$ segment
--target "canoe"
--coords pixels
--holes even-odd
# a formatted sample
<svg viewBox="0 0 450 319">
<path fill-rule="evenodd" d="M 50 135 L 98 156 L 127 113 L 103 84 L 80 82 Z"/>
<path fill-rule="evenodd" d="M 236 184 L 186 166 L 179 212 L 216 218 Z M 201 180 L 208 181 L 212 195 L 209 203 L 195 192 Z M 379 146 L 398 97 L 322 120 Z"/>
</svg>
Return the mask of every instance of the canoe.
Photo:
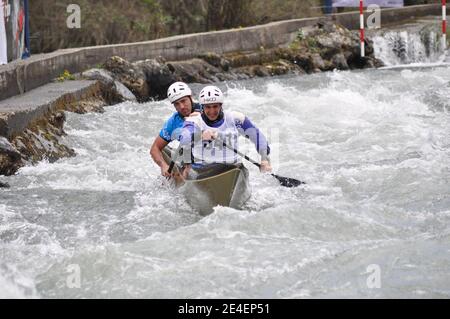
<svg viewBox="0 0 450 319">
<path fill-rule="evenodd" d="M 205 165 L 204 167 L 197 169 L 192 168 L 186 179 L 184 179 L 175 184 L 182 192 L 186 198 L 187 202 L 202 215 L 207 215 L 213 212 L 213 208 L 219 205 L 226 207 L 230 207 L 240 209 L 251 196 L 251 191 L 249 183 L 249 173 L 246 167 L 241 163 L 234 165 L 216 163 Z M 174 150 L 167 146 L 163 151 L 163 155 L 166 162 L 170 164 L 170 155 Z M 175 173 L 180 173 L 180 167 L 178 162 L 174 167 Z"/>
</svg>

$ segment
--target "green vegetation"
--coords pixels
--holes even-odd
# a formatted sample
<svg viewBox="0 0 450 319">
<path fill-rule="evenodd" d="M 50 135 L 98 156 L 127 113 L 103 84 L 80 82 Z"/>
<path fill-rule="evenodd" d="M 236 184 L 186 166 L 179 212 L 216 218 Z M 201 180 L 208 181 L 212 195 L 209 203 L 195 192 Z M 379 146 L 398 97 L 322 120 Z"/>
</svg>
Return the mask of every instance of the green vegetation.
<svg viewBox="0 0 450 319">
<path fill-rule="evenodd" d="M 32 0 L 30 4 L 31 49 L 33 53 L 49 52 L 64 48 L 91 46 L 144 41 L 173 35 L 243 27 L 291 18 L 299 18 L 312 15 L 320 15 L 320 0 L 176 0 L 132 0 L 128 1 L 114 0 L 79 0 L 75 2 L 81 7 L 81 29 L 67 29 L 66 21 L 69 15 L 66 11 L 68 5 L 74 3 L 73 0 Z"/>
<path fill-rule="evenodd" d="M 31 48 L 32 53 L 49 52 L 64 48 L 91 46 L 144 41 L 173 35 L 243 27 L 288 19 L 323 15 L 321 9 L 323 0 L 145 0 L 80 0 L 74 1 L 81 7 L 81 29 L 67 29 L 66 21 L 69 15 L 66 10 L 73 0 L 29 0 L 30 12 Z M 440 0 L 405 0 L 406 4 L 438 2 Z M 300 33 L 298 40 L 303 40 Z M 356 9 L 348 8 L 344 11 Z"/>
<path fill-rule="evenodd" d="M 74 75 L 72 74 L 67 70 L 65 70 L 61 75 L 57 77 L 57 81 L 59 82 L 63 82 L 67 80 L 74 80 L 76 79 Z"/>
<path fill-rule="evenodd" d="M 297 32 L 296 39 L 299 41 L 301 41 L 305 39 L 305 36 L 303 30 L 300 28 Z"/>
</svg>

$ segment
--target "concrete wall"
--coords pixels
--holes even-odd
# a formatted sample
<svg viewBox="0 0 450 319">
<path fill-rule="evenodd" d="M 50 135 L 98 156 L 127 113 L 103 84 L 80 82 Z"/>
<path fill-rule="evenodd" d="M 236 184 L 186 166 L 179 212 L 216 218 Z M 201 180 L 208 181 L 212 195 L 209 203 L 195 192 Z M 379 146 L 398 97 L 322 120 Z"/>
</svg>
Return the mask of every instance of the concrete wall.
<svg viewBox="0 0 450 319">
<path fill-rule="evenodd" d="M 91 98 L 100 95 L 101 89 L 101 84 L 96 81 L 67 81 L 60 83 L 51 83 L 41 86 L 22 95 L 20 95 L 0 101 L 0 135 L 9 139 L 16 135 L 21 133 L 34 121 L 43 118 L 48 114 L 58 110 L 65 110 L 66 106 L 81 100 Z"/>
<path fill-rule="evenodd" d="M 65 70 L 76 73 L 95 66 L 113 55 L 118 55 L 130 61 L 142 60 L 159 56 L 172 61 L 192 58 L 202 52 L 214 52 L 221 53 L 257 50 L 262 46 L 270 48 L 288 43 L 292 38 L 292 34 L 302 27 L 313 25 L 320 21 L 328 20 L 337 22 L 350 29 L 359 29 L 359 12 L 350 12 L 316 18 L 298 19 L 271 23 L 264 25 L 246 28 L 177 36 L 145 42 L 61 50 L 48 54 L 33 56 L 29 59 L 22 61 L 16 61 L 0 68 L 0 100 L 29 91 L 50 81 L 61 74 Z M 441 15 L 441 8 L 440 4 L 426 5 L 382 10 L 382 24 L 396 23 L 428 15 Z"/>
</svg>

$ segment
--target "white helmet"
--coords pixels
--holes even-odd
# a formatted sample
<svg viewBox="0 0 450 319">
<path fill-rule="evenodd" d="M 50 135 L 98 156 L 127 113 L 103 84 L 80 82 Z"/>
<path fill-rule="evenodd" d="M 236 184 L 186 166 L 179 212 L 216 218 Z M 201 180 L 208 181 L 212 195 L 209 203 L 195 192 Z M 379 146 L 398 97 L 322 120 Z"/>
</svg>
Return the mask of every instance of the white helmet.
<svg viewBox="0 0 450 319">
<path fill-rule="evenodd" d="M 170 102 L 173 103 L 182 98 L 187 96 L 191 96 L 192 95 L 192 91 L 191 90 L 187 84 L 182 82 L 174 82 L 169 88 L 167 92 L 167 95 Z"/>
<path fill-rule="evenodd" d="M 204 105 L 209 104 L 214 104 L 218 103 L 223 104 L 224 102 L 224 96 L 222 92 L 218 87 L 214 86 L 208 86 L 204 88 L 203 88 L 201 92 L 200 91 L 199 100 L 200 104 Z"/>
</svg>

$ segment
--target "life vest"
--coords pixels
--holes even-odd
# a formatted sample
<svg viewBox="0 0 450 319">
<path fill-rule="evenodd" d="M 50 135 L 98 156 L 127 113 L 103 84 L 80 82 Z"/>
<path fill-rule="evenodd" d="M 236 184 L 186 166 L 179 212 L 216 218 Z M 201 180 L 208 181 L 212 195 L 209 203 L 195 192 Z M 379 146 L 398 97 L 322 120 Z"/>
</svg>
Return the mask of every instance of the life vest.
<svg viewBox="0 0 450 319">
<path fill-rule="evenodd" d="M 218 140 L 215 140 L 211 142 L 201 140 L 201 134 L 194 134 L 194 143 L 192 153 L 195 163 L 202 164 L 219 163 L 232 164 L 236 164 L 240 162 L 240 159 L 235 152 L 223 146 L 222 141 Z M 207 125 L 200 115 L 186 120 L 194 122 L 197 130 L 200 129 L 202 132 L 206 130 L 216 131 L 226 144 L 233 149 L 238 149 L 238 143 L 239 133 L 236 126 L 234 116 L 228 112 L 224 112 L 224 122 L 218 127 L 212 127 Z"/>
</svg>

